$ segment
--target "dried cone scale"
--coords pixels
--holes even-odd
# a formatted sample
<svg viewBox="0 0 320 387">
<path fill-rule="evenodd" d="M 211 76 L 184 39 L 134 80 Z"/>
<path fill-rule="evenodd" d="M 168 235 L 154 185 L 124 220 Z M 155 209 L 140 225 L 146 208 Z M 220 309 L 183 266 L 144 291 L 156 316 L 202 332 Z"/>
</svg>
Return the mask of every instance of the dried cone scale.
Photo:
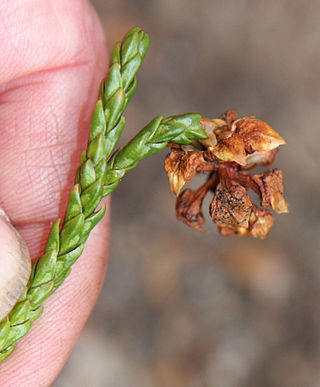
<svg viewBox="0 0 320 387">
<path fill-rule="evenodd" d="M 28 281 L 31 270 L 31 261 L 28 249 L 25 241 L 15 228 L 13 227 L 8 218 L 2 209 L 0 209 L 0 321 L 9 313 L 16 303 L 24 289 Z"/>
</svg>

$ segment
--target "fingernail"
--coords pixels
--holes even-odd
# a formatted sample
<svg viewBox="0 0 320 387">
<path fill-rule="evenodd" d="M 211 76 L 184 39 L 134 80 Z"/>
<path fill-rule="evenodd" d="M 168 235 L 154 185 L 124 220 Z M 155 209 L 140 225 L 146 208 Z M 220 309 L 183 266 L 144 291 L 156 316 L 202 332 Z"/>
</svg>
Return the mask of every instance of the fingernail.
<svg viewBox="0 0 320 387">
<path fill-rule="evenodd" d="M 28 248 L 24 240 L 18 231 L 14 228 L 4 210 L 0 208 L 0 322 L 9 313 L 16 303 L 25 288 L 31 272 L 31 260 Z"/>
</svg>

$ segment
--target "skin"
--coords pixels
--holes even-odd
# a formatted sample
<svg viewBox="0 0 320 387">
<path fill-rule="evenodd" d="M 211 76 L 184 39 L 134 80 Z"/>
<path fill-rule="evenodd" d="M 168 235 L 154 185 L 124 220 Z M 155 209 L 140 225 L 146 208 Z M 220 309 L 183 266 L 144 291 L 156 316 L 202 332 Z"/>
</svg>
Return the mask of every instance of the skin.
<svg viewBox="0 0 320 387">
<path fill-rule="evenodd" d="M 66 0 L 7 0 L 0 2 L 0 38 L 1 42 L 0 69 L 0 203 L 25 239 L 33 259 L 42 254 L 51 223 L 58 217 L 63 217 L 74 174 L 79 163 L 80 153 L 86 146 L 90 116 L 96 100 L 100 80 L 104 77 L 107 67 L 107 57 L 103 31 L 96 14 L 87 0 L 72 1 Z M 45 302 L 43 315 L 35 322 L 27 335 L 19 341 L 14 352 L 0 366 L 0 386 L 46 386 L 51 384 L 62 368 L 95 303 L 104 279 L 107 263 L 108 237 L 108 216 L 92 231 L 83 254 L 73 267 L 70 275 L 57 292 Z"/>
</svg>

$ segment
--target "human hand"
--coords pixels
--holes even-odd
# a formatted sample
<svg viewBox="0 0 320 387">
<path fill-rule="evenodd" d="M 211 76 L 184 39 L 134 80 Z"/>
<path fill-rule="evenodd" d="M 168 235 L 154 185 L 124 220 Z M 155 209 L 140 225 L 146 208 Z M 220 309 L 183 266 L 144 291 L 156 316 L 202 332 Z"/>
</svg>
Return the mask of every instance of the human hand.
<svg viewBox="0 0 320 387">
<path fill-rule="evenodd" d="M 0 203 L 28 244 L 33 259 L 42 254 L 51 223 L 58 217 L 63 217 L 74 174 L 79 163 L 80 152 L 86 145 L 91 112 L 96 101 L 99 84 L 107 69 L 107 59 L 102 28 L 96 15 L 88 1 L 40 0 L 31 2 L 24 0 L 6 1 L 0 3 L 1 56 L 0 93 L 0 123 L 1 127 L 0 144 Z M 63 366 L 95 302 L 104 279 L 107 260 L 107 236 L 108 220 L 104 219 L 91 234 L 84 251 L 65 283 L 45 302 L 43 315 L 34 323 L 28 335 L 19 341 L 14 352 L 0 366 L 0 386 L 43 386 L 50 385 Z"/>
</svg>

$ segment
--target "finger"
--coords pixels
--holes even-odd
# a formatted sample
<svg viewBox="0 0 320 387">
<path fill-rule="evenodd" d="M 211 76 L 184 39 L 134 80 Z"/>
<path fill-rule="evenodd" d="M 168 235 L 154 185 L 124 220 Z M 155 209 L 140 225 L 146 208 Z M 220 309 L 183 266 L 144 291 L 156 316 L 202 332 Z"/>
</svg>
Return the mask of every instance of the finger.
<svg viewBox="0 0 320 387">
<path fill-rule="evenodd" d="M 26 235 L 30 227 L 23 227 L 31 221 L 42 229 L 44 222 L 48 228 L 48 220 L 52 220 L 63 213 L 66 200 L 79 159 L 79 154 L 86 144 L 89 120 L 96 98 L 98 85 L 106 69 L 105 52 L 102 33 L 97 20 L 90 17 L 91 9 L 85 1 L 69 2 L 61 0 L 53 2 L 44 0 L 32 2 L 24 1 L 15 2 L 22 4 L 13 15 L 17 19 L 15 24 L 30 25 L 29 17 L 24 23 L 18 11 L 26 18 L 31 12 L 25 8 L 33 8 L 33 17 L 41 27 L 42 31 L 37 28 L 24 30 L 15 40 L 28 42 L 20 48 L 20 56 L 28 63 L 30 58 L 36 54 L 40 63 L 45 63 L 44 58 L 50 57 L 59 59 L 57 65 L 53 58 L 50 63 L 44 70 L 25 73 L 23 77 L 12 77 L 11 81 L 0 86 L 0 115 L 1 119 L 0 156 L 1 169 L 0 174 L 0 203 L 12 219 L 21 229 L 26 238 L 30 240 L 29 247 L 36 256 L 41 252 L 39 243 L 35 244 L 34 235 Z M 40 35 L 57 36 L 62 45 L 46 46 L 31 54 L 28 46 Z M 66 30 L 63 38 L 55 31 Z M 0 57 L 11 57 L 11 52 L 5 52 Z M 69 47 L 72 43 L 65 43 L 69 38 L 74 44 L 73 50 Z M 0 19 L 7 18 L 7 15 L 0 15 Z M 59 57 L 65 57 L 62 63 Z M 67 26 L 71 24 L 73 28 Z"/>
<path fill-rule="evenodd" d="M 10 37 L 19 43 L 19 54 L 11 52 L 18 44 L 6 44 L 0 63 L 6 59 L 13 66 L 20 58 L 23 62 L 17 64 L 14 72 L 7 63 L 4 79 L 6 83 L 0 87 L 0 123 L 1 127 L 0 146 L 0 162 L 3 167 L 0 171 L 0 203 L 26 240 L 33 257 L 41 254 L 51 222 L 57 217 L 63 215 L 81 150 L 85 148 L 90 116 L 96 98 L 98 86 L 106 68 L 106 59 L 102 29 L 94 12 L 87 1 L 70 2 L 57 0 L 53 1 L 15 1 L 14 11 L 8 15 L 5 11 L 11 7 L 0 4 L 0 23 L 7 23 Z M 0 385 L 48 385 L 61 368 L 93 306 L 103 280 L 106 264 L 106 237 L 107 219 L 93 231 L 85 251 L 60 289 L 46 302 L 44 315 L 34 324 L 26 338 L 20 340 L 13 354 L 0 365 Z M 38 44 L 40 36 L 46 36 L 46 44 Z M 30 22 L 30 14 L 36 22 L 34 27 Z M 19 28 L 12 32 L 12 27 L 18 24 Z M 47 42 L 55 42 L 50 47 Z"/>
</svg>

